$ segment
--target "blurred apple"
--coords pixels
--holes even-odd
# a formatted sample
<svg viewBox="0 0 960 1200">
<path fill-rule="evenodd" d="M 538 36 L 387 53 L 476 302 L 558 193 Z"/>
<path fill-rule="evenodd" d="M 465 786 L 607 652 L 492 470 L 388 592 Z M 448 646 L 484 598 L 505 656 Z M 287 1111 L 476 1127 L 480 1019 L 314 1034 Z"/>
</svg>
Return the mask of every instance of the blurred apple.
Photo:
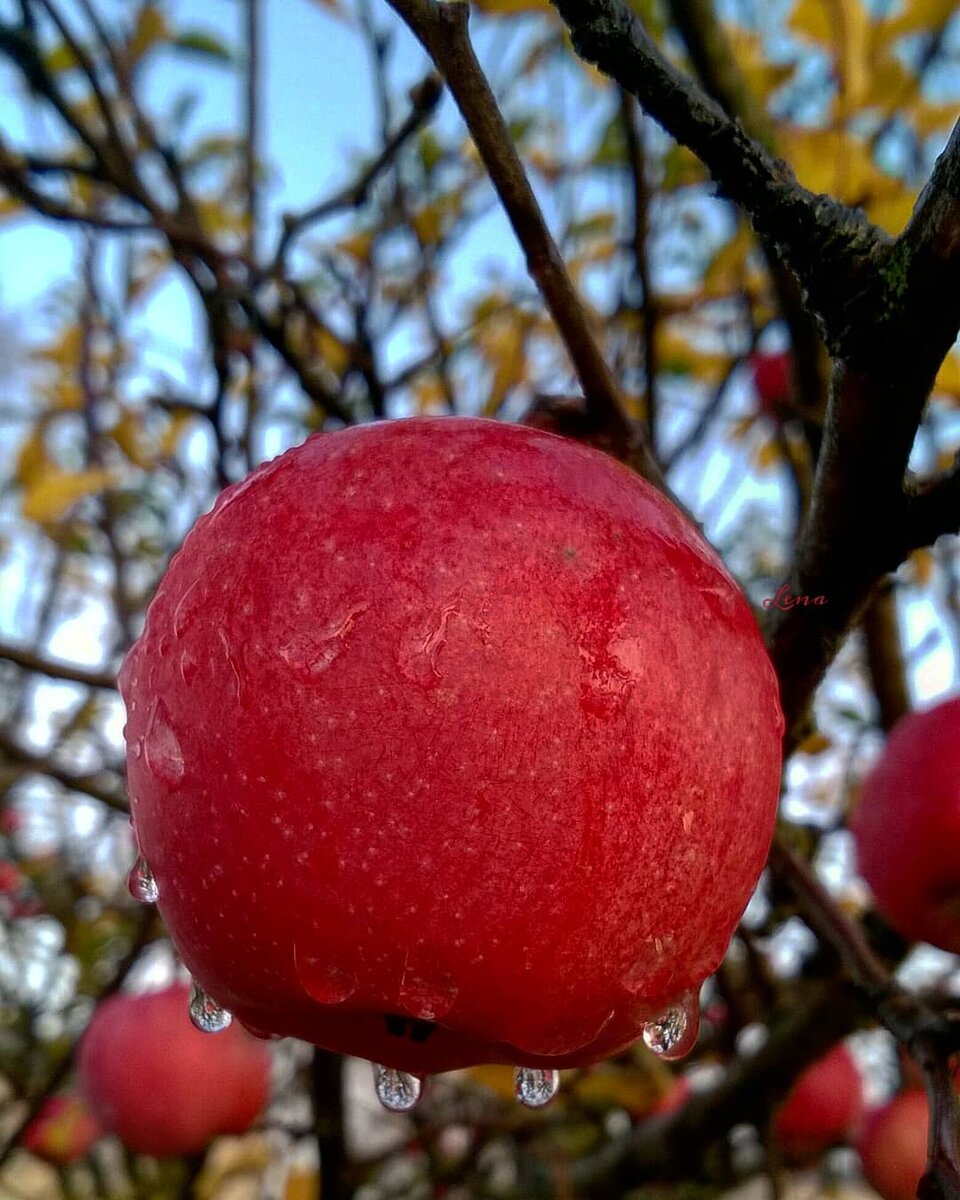
<svg viewBox="0 0 960 1200">
<path fill-rule="evenodd" d="M 860 871 L 873 893 L 879 913 L 906 939 L 924 941 L 952 953 L 960 953 L 960 799 L 960 696 L 923 711 L 909 714 L 897 723 L 890 735 L 884 753 L 863 784 L 860 801 L 850 821 Z"/>
<path fill-rule="evenodd" d="M 926 1164 L 929 1111 L 925 1093 L 919 1090 L 911 1090 L 902 1093 L 869 1115 L 857 1146 L 862 1162 L 865 1177 L 884 1200 L 915 1200 L 918 1185 Z"/>
<path fill-rule="evenodd" d="M 189 987 L 180 983 L 164 990 L 140 995 L 117 994 L 99 1004 L 78 1050 L 77 1069 L 82 1094 L 107 1131 L 114 1133 L 133 1151 L 160 1157 L 196 1153 L 221 1134 L 239 1134 L 248 1130 L 268 1098 L 271 1056 L 267 1047 L 235 1025 L 217 1034 L 200 1033 L 192 1024 L 188 1014 Z"/>
<path fill-rule="evenodd" d="M 22 1143 L 25 1148 L 46 1161 L 59 1165 L 65 1165 L 84 1158 L 102 1133 L 100 1124 L 83 1102 L 76 1095 L 58 1095 L 46 1100 L 23 1134 Z"/>
<path fill-rule="evenodd" d="M 803 1161 L 817 1156 L 833 1145 L 845 1141 L 856 1134 L 863 1115 L 863 1094 L 861 1073 L 846 1045 L 840 1044 L 812 1065 L 800 1076 L 774 1120 L 774 1133 L 785 1155 L 795 1161 Z"/>
<path fill-rule="evenodd" d="M 747 359 L 752 371 L 755 390 L 758 398 L 760 410 L 767 415 L 782 419 L 784 412 L 790 405 L 792 387 L 791 372 L 791 355 L 787 350 L 777 352 L 755 352 Z"/>
</svg>

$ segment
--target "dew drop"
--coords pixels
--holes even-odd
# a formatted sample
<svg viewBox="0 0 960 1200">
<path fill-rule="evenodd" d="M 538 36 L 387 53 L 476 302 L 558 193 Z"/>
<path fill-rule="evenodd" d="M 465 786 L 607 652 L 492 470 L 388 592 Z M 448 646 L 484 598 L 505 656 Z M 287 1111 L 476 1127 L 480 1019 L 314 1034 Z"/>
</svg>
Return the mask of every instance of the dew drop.
<svg viewBox="0 0 960 1200">
<path fill-rule="evenodd" d="M 305 992 L 320 1004 L 335 1005 L 346 1001 L 357 989 L 357 979 L 352 973 L 343 969 L 325 958 L 299 954 L 294 946 L 294 964 L 297 976 Z"/>
<path fill-rule="evenodd" d="M 198 1030 L 205 1033 L 217 1033 L 226 1030 L 231 1024 L 233 1019 L 231 1014 L 208 995 L 203 990 L 198 984 L 194 983 L 192 989 L 189 1005 L 189 1013 L 191 1021 Z"/>
<path fill-rule="evenodd" d="M 152 904 L 157 902 L 159 898 L 159 888 L 149 865 L 143 855 L 139 855 L 129 873 L 127 883 L 128 889 L 132 897 L 139 902 L 145 904 Z"/>
<path fill-rule="evenodd" d="M 161 700 L 155 705 L 148 729 L 144 748 L 147 766 L 159 781 L 170 786 L 176 786 L 183 780 L 185 768 L 181 746 L 178 738 L 170 724 L 168 714 Z"/>
<path fill-rule="evenodd" d="M 665 1010 L 655 1019 L 646 1023 L 642 1035 L 645 1045 L 662 1059 L 670 1061 L 684 1057 L 694 1048 L 699 1032 L 700 1018 L 698 998 L 695 992 L 690 992 Z"/>
<path fill-rule="evenodd" d="M 387 1110 L 395 1112 L 408 1112 L 416 1106 L 421 1094 L 421 1080 L 416 1076 L 394 1069 L 374 1064 L 374 1075 L 376 1094 L 379 1101 Z"/>
<path fill-rule="evenodd" d="M 515 1072 L 515 1094 L 519 1102 L 527 1107 L 534 1108 L 542 1107 L 551 1101 L 557 1093 L 560 1081 L 559 1071 L 533 1068 L 518 1067 Z"/>
</svg>

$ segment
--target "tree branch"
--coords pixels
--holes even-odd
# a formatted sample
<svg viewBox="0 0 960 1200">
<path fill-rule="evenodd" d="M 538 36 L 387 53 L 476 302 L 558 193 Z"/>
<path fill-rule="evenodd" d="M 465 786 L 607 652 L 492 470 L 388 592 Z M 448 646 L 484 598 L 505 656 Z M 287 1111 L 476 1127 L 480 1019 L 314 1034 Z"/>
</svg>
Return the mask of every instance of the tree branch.
<svg viewBox="0 0 960 1200">
<path fill-rule="evenodd" d="M 0 753 L 14 768 L 20 768 L 22 773 L 34 773 L 48 777 L 69 790 L 84 794 L 117 811 L 127 813 L 128 806 L 122 794 L 103 786 L 96 775 L 81 775 L 60 767 L 44 755 L 26 750 L 0 730 Z"/>
<path fill-rule="evenodd" d="M 849 306 L 856 296 L 877 286 L 872 260 L 892 239 L 868 223 L 863 214 L 823 195 L 814 195 L 798 183 L 788 164 L 776 158 L 744 130 L 743 126 L 666 59 L 624 0 L 551 0 L 566 22 L 577 52 L 627 89 L 675 139 L 692 150 L 708 168 L 725 196 L 737 202 L 749 216 L 756 232 L 774 256 L 786 264 L 806 290 L 809 303 L 821 321 L 829 345 L 842 346 L 850 330 Z"/>
<path fill-rule="evenodd" d="M 64 662 L 48 659 L 7 643 L 0 643 L 0 660 L 6 660 L 27 671 L 44 675 L 50 678 L 83 685 L 87 687 L 112 691 L 116 691 L 116 677 L 112 671 L 100 671 L 72 665 Z"/>
<path fill-rule="evenodd" d="M 315 1047 L 311 1067 L 311 1090 L 313 1105 L 314 1129 L 319 1150 L 323 1200 L 345 1200 L 351 1194 L 347 1178 L 348 1164 L 345 1142 L 343 1056 Z"/>
<path fill-rule="evenodd" d="M 571 280 L 529 182 L 491 88 L 475 56 L 468 34 L 469 5 L 460 1 L 439 3 L 434 0 L 389 0 L 428 51 L 454 97 L 525 254 L 529 272 L 537 284 L 566 347 L 578 377 L 588 406 L 601 417 L 620 456 L 656 486 L 664 487 L 662 475 L 644 439 L 624 414 L 617 384 L 605 360 L 583 304 Z"/>
<path fill-rule="evenodd" d="M 947 471 L 933 478 L 914 485 L 908 494 L 907 507 L 907 542 L 910 550 L 931 545 L 943 534 L 955 534 L 960 532 L 960 452 L 956 453 L 952 467 Z"/>
<path fill-rule="evenodd" d="M 403 145 L 429 120 L 436 108 L 442 94 L 442 82 L 436 74 L 430 73 L 410 91 L 411 110 L 401 125 L 376 156 L 352 182 L 296 217 L 289 215 L 284 216 L 284 230 L 275 254 L 274 271 L 282 273 L 292 242 L 311 225 L 346 208 L 359 208 L 365 203 L 373 184 L 386 167 L 390 165 Z"/>
</svg>

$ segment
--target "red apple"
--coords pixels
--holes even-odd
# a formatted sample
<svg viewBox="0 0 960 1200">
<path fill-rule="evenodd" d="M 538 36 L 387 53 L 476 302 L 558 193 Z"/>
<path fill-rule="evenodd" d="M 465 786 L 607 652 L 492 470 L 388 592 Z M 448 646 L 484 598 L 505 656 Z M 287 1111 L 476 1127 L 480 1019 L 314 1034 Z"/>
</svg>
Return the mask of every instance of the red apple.
<svg viewBox="0 0 960 1200">
<path fill-rule="evenodd" d="M 845 1045 L 839 1044 L 801 1074 L 774 1120 L 774 1131 L 781 1148 L 789 1158 L 800 1161 L 818 1156 L 831 1146 L 847 1140 L 856 1133 L 862 1118 L 864 1105 L 861 1073 L 852 1055 Z"/>
<path fill-rule="evenodd" d="M 689 1079 L 683 1076 L 676 1076 L 648 1115 L 656 1115 L 660 1116 L 672 1113 L 684 1106 L 692 1093 L 692 1087 Z"/>
<path fill-rule="evenodd" d="M 61 1095 L 48 1098 L 25 1130 L 22 1139 L 23 1146 L 37 1156 L 53 1164 L 66 1165 L 85 1157 L 102 1132 L 100 1124 L 81 1100 L 75 1095 Z"/>
<path fill-rule="evenodd" d="M 749 356 L 748 361 L 752 369 L 754 385 L 761 411 L 771 416 L 781 417 L 785 407 L 789 407 L 792 389 L 791 367 L 791 355 L 789 351 L 778 352 L 756 352 Z"/>
<path fill-rule="evenodd" d="M 252 1029 L 291 1036 L 417 1074 L 491 1061 L 553 1068 L 594 1062 L 640 1036 L 670 1054 L 692 1043 L 696 989 L 719 963 L 767 856 L 777 804 L 782 724 L 776 682 L 750 609 L 716 555 L 666 499 L 620 464 L 587 447 L 535 430 L 464 417 L 378 423 L 314 437 L 226 491 L 175 556 L 122 671 L 132 812 L 139 847 L 157 882 L 160 909 L 182 958 L 205 990 Z"/>
<path fill-rule="evenodd" d="M 924 941 L 953 953 L 960 953 L 960 719 L 960 696 L 923 712 L 908 714 L 892 731 L 881 759 L 864 781 L 860 801 L 850 821 L 861 874 L 872 889 L 878 910 L 901 935 L 911 940 Z"/>
<path fill-rule="evenodd" d="M 0 895 L 11 895 L 16 893 L 24 882 L 23 877 L 15 864 L 6 860 L 0 860 Z"/>
<path fill-rule="evenodd" d="M 869 1115 L 857 1147 L 861 1157 L 865 1177 L 884 1200 L 915 1200 L 918 1185 L 926 1166 L 929 1111 L 925 1093 L 919 1090 L 911 1090 L 902 1093 Z"/>
<path fill-rule="evenodd" d="M 77 1068 L 81 1094 L 106 1130 L 115 1134 L 133 1151 L 160 1157 L 196 1153 L 220 1134 L 243 1134 L 251 1125 L 269 1097 L 270 1050 L 236 1026 L 216 1035 L 201 1034 L 193 1025 L 188 1014 L 189 987 L 177 983 L 161 991 L 136 995 L 118 994 L 100 1003 L 83 1037 L 78 1051 Z"/>
</svg>

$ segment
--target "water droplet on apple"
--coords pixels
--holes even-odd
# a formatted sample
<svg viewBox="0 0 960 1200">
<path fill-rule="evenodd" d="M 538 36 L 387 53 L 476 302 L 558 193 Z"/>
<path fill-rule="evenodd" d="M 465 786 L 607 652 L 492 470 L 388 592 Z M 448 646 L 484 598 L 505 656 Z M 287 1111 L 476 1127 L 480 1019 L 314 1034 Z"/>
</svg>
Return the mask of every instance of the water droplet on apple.
<svg viewBox="0 0 960 1200">
<path fill-rule="evenodd" d="M 306 994 L 321 1004 L 334 1005 L 344 1002 L 357 990 L 357 980 L 353 974 L 324 958 L 299 953 L 294 945 L 294 963 L 297 976 Z"/>
<path fill-rule="evenodd" d="M 375 1064 L 374 1069 L 375 1088 L 378 1100 L 387 1109 L 394 1112 L 408 1112 L 414 1108 L 421 1095 L 421 1080 L 416 1076 L 394 1069 Z"/>
<path fill-rule="evenodd" d="M 180 742 L 170 723 L 168 714 L 162 701 L 157 700 L 148 727 L 144 748 L 147 766 L 155 777 L 161 782 L 174 787 L 183 780 L 185 768 Z"/>
<path fill-rule="evenodd" d="M 550 1102 L 557 1093 L 560 1081 L 559 1071 L 520 1067 L 515 1071 L 515 1093 L 518 1101 L 526 1107 L 539 1108 Z"/>
<path fill-rule="evenodd" d="M 645 1045 L 662 1059 L 669 1061 L 684 1057 L 694 1048 L 699 1032 L 700 1018 L 698 996 L 691 991 L 653 1020 L 646 1023 L 642 1035 Z"/>
<path fill-rule="evenodd" d="M 194 983 L 192 989 L 189 1005 L 189 1013 L 191 1021 L 198 1030 L 205 1033 L 215 1033 L 225 1031 L 231 1024 L 233 1019 L 231 1014 L 208 995 L 204 991 L 198 984 Z"/>
<path fill-rule="evenodd" d="M 129 873 L 127 883 L 129 892 L 134 899 L 141 903 L 148 904 L 156 903 L 159 898 L 159 888 L 149 865 L 143 856 L 139 855 Z"/>
</svg>

